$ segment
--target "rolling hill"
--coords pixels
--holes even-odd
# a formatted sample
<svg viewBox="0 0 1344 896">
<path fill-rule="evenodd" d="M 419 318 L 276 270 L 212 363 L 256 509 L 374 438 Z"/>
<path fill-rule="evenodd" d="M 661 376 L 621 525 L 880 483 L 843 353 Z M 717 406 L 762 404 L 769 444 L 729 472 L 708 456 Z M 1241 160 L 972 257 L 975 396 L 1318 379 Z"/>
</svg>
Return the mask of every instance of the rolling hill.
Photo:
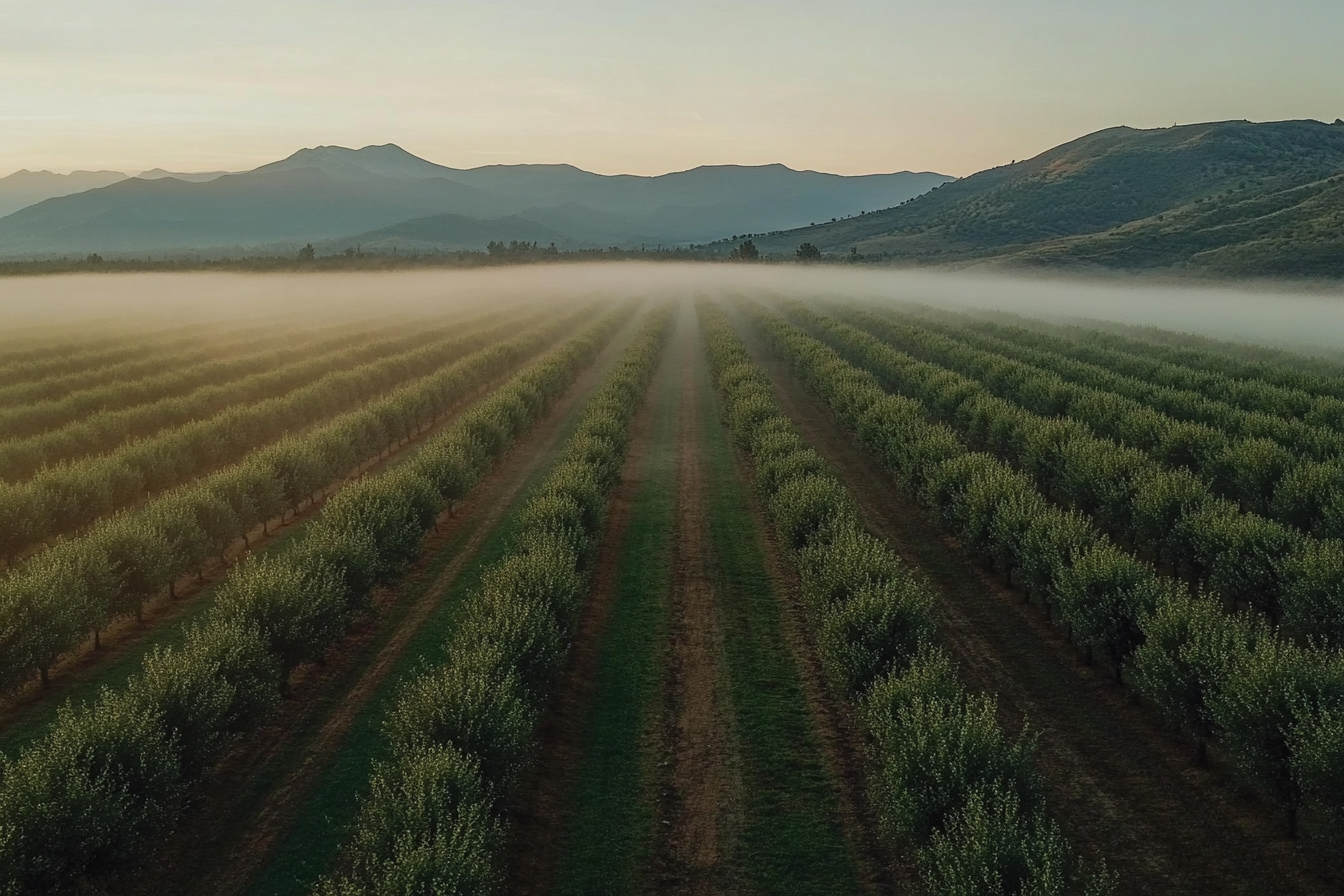
<svg viewBox="0 0 1344 896">
<path fill-rule="evenodd" d="M 1094 265 L 1124 269 L 1187 268 L 1230 274 L 1344 275 L 1344 122 L 1293 121 L 1268 123 L 1222 122 L 1152 130 L 1111 128 L 1057 147 L 1029 160 L 985 171 L 943 186 L 902 205 L 851 219 L 756 239 L 763 252 L 785 253 L 808 241 L 829 253 L 850 253 L 899 261 L 940 263 L 996 260 L 1035 264 Z"/>
<path fill-rule="evenodd" d="M 327 146 L 308 149 L 248 172 L 187 181 L 170 176 L 125 179 L 102 188 L 40 202 L 0 219 L 0 258 L 89 252 L 122 253 L 240 247 L 274 247 L 332 240 L 344 243 L 407 240 L 419 248 L 483 248 L 488 240 L 463 244 L 470 232 L 493 234 L 491 238 L 533 240 L 537 233 L 569 246 L 710 241 L 733 232 L 784 228 L 903 201 L 951 179 L 943 175 L 910 172 L 854 177 L 793 170 L 782 166 L 708 166 L 656 177 L 593 174 L 567 165 L 524 165 L 458 169 L 437 165 L 390 144 L 356 150 Z M 420 220 L 444 215 L 438 230 Z M 445 235 L 442 243 L 425 241 L 436 233 Z M 387 230 L 403 223 L 408 231 Z"/>
<path fill-rule="evenodd" d="M 55 174 L 49 171 L 37 171 L 21 170 L 0 179 L 0 216 L 4 216 L 21 209 L 51 198 L 70 195 L 106 186 L 127 179 L 127 174 L 114 171 L 75 171 L 67 175 Z"/>
</svg>

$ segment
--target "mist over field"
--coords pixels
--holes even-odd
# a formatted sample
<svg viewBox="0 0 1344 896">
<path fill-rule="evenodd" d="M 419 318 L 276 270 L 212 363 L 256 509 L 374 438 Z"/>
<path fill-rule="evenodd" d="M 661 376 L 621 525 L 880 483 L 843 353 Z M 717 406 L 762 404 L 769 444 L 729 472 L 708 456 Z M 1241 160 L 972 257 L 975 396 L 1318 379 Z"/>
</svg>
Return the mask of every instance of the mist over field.
<svg viewBox="0 0 1344 896">
<path fill-rule="evenodd" d="M 585 297 L 711 295 L 826 297 L 925 303 L 950 308 L 980 308 L 1060 319 L 1090 318 L 1194 332 L 1216 337 L 1328 350 L 1344 349 L 1344 288 L 1331 286 L 1310 290 L 1298 285 L 1190 285 L 1137 278 L 1032 278 L 1015 274 L 841 269 L 831 266 L 803 267 L 630 263 L 616 264 L 529 266 L 469 271 L 306 274 L 219 274 L 215 273 L 88 275 L 7 279 L 0 290 L 0 340 L 87 325 L 91 330 L 252 318 L 300 318 L 336 321 L 426 315 L 450 310 L 458 303 L 486 299 L 501 305 L 545 299 L 563 307 Z"/>
</svg>

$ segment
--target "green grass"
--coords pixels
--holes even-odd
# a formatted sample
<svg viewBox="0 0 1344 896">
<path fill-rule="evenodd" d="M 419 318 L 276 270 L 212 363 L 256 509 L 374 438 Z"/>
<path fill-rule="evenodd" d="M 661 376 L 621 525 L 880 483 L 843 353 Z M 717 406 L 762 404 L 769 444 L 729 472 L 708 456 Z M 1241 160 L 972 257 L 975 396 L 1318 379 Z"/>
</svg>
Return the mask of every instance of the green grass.
<svg viewBox="0 0 1344 896">
<path fill-rule="evenodd" d="M 671 582 L 672 539 L 677 483 L 678 377 L 668 368 L 676 363 L 669 347 L 664 376 L 652 400 L 653 434 L 637 471 L 640 481 L 618 562 L 615 595 L 601 645 L 594 696 L 582 723 L 581 752 L 554 888 L 555 894 L 579 896 L 637 893 L 655 843 L 655 776 L 650 747 L 657 728 L 663 678 L 662 659 L 670 622 L 669 594 Z"/>
<path fill-rule="evenodd" d="M 858 854 L 842 831 L 837 785 L 824 761 L 817 731 L 813 726 L 796 663 L 783 628 L 783 596 L 776 594 L 767 569 L 765 543 L 725 428 L 720 421 L 720 406 L 704 362 L 698 371 L 710 533 L 717 590 L 724 624 L 730 695 L 742 759 L 745 809 L 740 841 L 731 850 L 742 892 L 767 894 L 854 893 L 861 891 Z"/>
</svg>

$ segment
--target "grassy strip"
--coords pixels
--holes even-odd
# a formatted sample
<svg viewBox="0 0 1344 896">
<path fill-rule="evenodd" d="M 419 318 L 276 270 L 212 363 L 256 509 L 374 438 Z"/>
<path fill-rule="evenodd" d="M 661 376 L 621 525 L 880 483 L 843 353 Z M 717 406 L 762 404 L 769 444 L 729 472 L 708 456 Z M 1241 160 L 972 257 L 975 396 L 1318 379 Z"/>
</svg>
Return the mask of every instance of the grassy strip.
<svg viewBox="0 0 1344 896">
<path fill-rule="evenodd" d="M 667 374 L 653 398 L 654 432 L 639 464 L 639 482 L 618 562 L 614 599 L 604 633 L 592 702 L 583 721 L 580 764 L 575 779 L 554 890 L 559 896 L 638 892 L 655 842 L 654 771 L 650 745 L 658 721 L 658 698 L 663 684 L 662 658 L 670 621 L 668 597 L 672 579 L 673 514 L 675 510 L 677 471 L 678 379 Z M 676 363 L 671 355 L 663 360 L 664 369 Z"/>
<path fill-rule="evenodd" d="M 722 608 L 730 694 L 741 755 L 745 809 L 740 839 L 731 852 L 743 893 L 854 893 L 860 891 L 858 860 L 839 823 L 840 809 L 836 786 L 822 758 L 818 736 L 805 709 L 806 696 L 782 626 L 782 597 L 776 594 L 766 566 L 764 540 L 722 419 L 722 405 L 702 362 L 696 374 L 709 517 L 717 595 Z"/>
</svg>

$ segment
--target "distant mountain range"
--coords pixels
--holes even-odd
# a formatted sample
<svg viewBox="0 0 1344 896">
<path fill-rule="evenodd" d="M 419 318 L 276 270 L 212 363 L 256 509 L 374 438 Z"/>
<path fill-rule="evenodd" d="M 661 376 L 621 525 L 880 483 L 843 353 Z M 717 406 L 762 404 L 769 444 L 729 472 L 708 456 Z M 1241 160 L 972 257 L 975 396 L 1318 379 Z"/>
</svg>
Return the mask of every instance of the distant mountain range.
<svg viewBox="0 0 1344 896">
<path fill-rule="evenodd" d="M 916 263 L 1008 262 L 1016 264 L 1090 266 L 1120 269 L 1181 269 L 1229 275 L 1293 275 L 1344 276 L 1344 120 L 1330 124 L 1312 121 L 1211 123 L 1152 130 L 1109 128 L 1047 151 L 1035 158 L 982 172 L 942 186 L 897 207 L 753 240 L 764 253 L 785 254 L 808 241 L 824 252 Z"/>
<path fill-rule="evenodd" d="M 568 165 L 516 165 L 458 169 L 437 165 L 390 144 L 354 150 L 330 145 L 306 150 L 248 172 L 177 175 L 157 169 L 131 179 L 110 171 L 62 176 L 23 172 L 0 181 L 0 203 L 26 205 L 0 219 L 0 257 L 37 257 L 84 253 L 123 254 L 232 248 L 288 250 L 305 243 L 413 249 L 483 248 L 490 240 L 555 242 L 560 247 L 701 243 L 737 233 L 778 230 L 896 205 L 953 179 L 942 174 L 905 172 L 851 177 L 790 169 L 784 166 L 709 166 L 655 177 L 593 174 Z M 101 177 L 103 182 L 84 186 L 85 177 Z"/>
</svg>

